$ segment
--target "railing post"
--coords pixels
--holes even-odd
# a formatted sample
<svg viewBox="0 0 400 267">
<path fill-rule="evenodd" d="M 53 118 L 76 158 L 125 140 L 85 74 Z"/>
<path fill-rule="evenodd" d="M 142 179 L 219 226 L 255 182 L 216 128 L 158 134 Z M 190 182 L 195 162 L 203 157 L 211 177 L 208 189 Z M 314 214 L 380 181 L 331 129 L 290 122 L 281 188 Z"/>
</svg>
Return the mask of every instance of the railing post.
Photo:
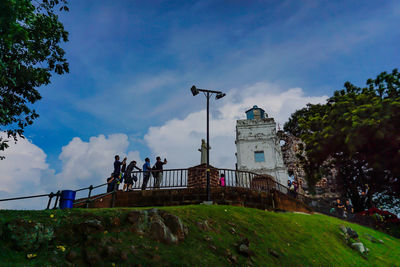
<svg viewBox="0 0 400 267">
<path fill-rule="evenodd" d="M 92 190 L 93 190 L 93 185 L 90 185 L 89 187 L 88 198 L 86 202 L 86 208 L 89 208 L 90 199 Z"/>
<path fill-rule="evenodd" d="M 60 197 L 61 192 L 59 191 L 57 191 L 56 196 L 56 198 L 53 209 L 56 209 L 57 207 L 57 203 Z"/>
<path fill-rule="evenodd" d="M 112 200 L 111 207 L 114 208 L 115 206 L 115 199 L 118 186 L 117 182 L 116 184 L 115 182 L 113 191 L 112 196 Z"/>
<path fill-rule="evenodd" d="M 52 197 L 53 199 L 54 194 L 52 191 L 49 195 L 49 198 L 46 210 L 47 210 L 50 208 Z"/>
</svg>

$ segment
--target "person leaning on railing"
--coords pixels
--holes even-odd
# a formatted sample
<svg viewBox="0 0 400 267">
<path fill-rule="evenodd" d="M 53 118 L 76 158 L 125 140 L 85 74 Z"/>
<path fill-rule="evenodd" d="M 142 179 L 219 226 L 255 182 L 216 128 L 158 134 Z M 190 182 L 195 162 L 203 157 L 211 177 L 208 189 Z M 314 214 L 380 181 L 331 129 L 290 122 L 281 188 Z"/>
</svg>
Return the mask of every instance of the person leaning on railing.
<svg viewBox="0 0 400 267">
<path fill-rule="evenodd" d="M 132 172 L 135 168 L 140 171 L 142 170 L 136 166 L 136 161 L 131 161 L 127 167 L 124 176 L 124 185 L 123 190 L 130 191 L 132 191 L 133 181 L 137 182 L 137 177 L 134 175 L 132 175 Z"/>
<path fill-rule="evenodd" d="M 114 173 L 111 173 L 111 175 L 108 179 L 107 177 L 107 193 L 113 191 L 115 184 L 114 177 Z"/>
<path fill-rule="evenodd" d="M 153 168 L 153 170 L 155 170 L 157 171 L 153 173 L 153 175 L 155 179 L 154 187 L 159 189 L 162 182 L 163 178 L 163 174 L 162 169 L 163 171 L 163 165 L 167 164 L 167 161 L 165 157 L 163 162 L 162 163 L 160 156 L 156 157 L 156 162 Z"/>
</svg>

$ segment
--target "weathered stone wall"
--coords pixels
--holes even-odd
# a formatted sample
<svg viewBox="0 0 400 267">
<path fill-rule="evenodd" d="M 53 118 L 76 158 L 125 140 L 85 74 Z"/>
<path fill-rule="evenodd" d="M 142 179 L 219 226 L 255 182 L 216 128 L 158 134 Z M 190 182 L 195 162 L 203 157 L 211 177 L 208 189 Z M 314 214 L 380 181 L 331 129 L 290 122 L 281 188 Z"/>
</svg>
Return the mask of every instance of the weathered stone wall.
<svg viewBox="0 0 400 267">
<path fill-rule="evenodd" d="M 268 175 L 260 175 L 254 177 L 251 182 L 251 188 L 254 190 L 264 190 L 262 191 L 274 189 L 276 188 L 276 182 L 275 182 L 273 177 Z"/>
<path fill-rule="evenodd" d="M 301 165 L 299 160 L 296 154 L 300 153 L 305 156 L 304 152 L 301 150 L 301 146 L 305 146 L 301 139 L 294 136 L 286 133 L 282 131 L 278 131 L 277 135 L 284 143 L 281 147 L 284 162 L 287 167 L 289 173 L 293 173 L 295 180 L 299 183 L 300 187 L 299 192 L 304 193 L 302 192 L 308 193 L 308 188 L 307 183 L 305 177 L 305 172 Z M 322 178 L 316 185 L 316 192 L 318 196 L 324 196 L 329 198 L 338 197 L 337 196 L 336 170 L 331 168 L 331 172 L 327 176 Z"/>
<path fill-rule="evenodd" d="M 279 144 L 279 140 L 276 134 L 276 124 L 273 118 L 263 118 L 261 119 L 257 119 L 237 120 L 236 125 L 236 141 L 235 141 L 237 149 L 237 166 L 239 170 L 245 170 L 254 172 L 260 174 L 264 174 L 271 175 L 277 181 L 284 184 L 287 180 L 287 170 L 284 164 Z M 258 162 L 255 161 L 255 151 L 263 152 L 264 156 L 264 161 Z"/>
<path fill-rule="evenodd" d="M 271 193 L 273 194 L 274 205 L 274 209 L 290 211 L 305 212 L 307 213 L 312 212 L 312 209 L 305 204 L 303 202 L 294 200 L 294 199 L 286 194 L 284 194 L 279 191 L 275 190 Z"/>
<path fill-rule="evenodd" d="M 311 212 L 311 209 L 304 204 L 297 200 L 280 192 L 273 189 L 269 192 L 254 190 L 253 189 L 229 187 L 211 187 L 211 199 L 215 204 L 226 205 L 242 206 L 266 210 L 273 210 L 275 209 L 293 211 Z M 115 207 L 141 207 L 164 206 L 172 206 L 183 205 L 200 204 L 207 199 L 205 188 L 187 188 L 185 189 L 176 189 L 154 190 L 135 191 L 127 192 L 117 191 L 115 195 Z M 111 208 L 112 195 L 110 195 L 90 203 L 89 208 Z M 84 207 L 84 205 L 76 207 Z"/>
<path fill-rule="evenodd" d="M 286 134 L 282 131 L 277 131 L 277 136 L 285 143 L 281 147 L 282 154 L 283 156 L 283 160 L 288 170 L 288 173 L 292 173 L 295 179 L 299 184 L 301 188 L 307 189 L 307 184 L 305 178 L 305 173 L 303 169 L 300 164 L 300 162 L 296 155 L 300 152 L 300 146 L 305 146 L 301 139 L 291 135 Z"/>
</svg>

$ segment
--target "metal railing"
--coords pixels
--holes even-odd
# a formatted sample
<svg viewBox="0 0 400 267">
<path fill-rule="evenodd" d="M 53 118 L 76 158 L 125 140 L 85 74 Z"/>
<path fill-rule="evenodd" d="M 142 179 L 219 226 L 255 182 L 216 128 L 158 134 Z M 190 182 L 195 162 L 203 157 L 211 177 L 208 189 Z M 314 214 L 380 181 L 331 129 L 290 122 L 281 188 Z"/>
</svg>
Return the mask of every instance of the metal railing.
<svg viewBox="0 0 400 267">
<path fill-rule="evenodd" d="M 132 181 L 132 185 L 130 189 L 133 191 L 143 190 L 164 189 L 172 189 L 187 188 L 187 179 L 188 169 L 169 169 L 167 170 L 136 171 L 131 172 Z M 97 200 L 112 194 L 111 206 L 114 207 L 115 203 L 115 195 L 117 191 L 121 190 L 123 185 L 123 180 L 125 184 L 127 181 L 126 177 L 119 180 L 112 182 L 113 189 L 109 192 L 97 195 L 96 197 L 92 198 L 91 195 L 92 190 L 100 187 L 108 185 L 108 183 L 103 184 L 98 186 L 91 186 L 86 188 L 82 188 L 76 191 L 76 192 L 85 190 L 89 190 L 87 197 L 81 200 L 74 202 L 74 207 L 84 207 L 88 208 L 90 203 Z"/>
<path fill-rule="evenodd" d="M 131 190 L 136 190 L 173 189 L 182 189 L 188 187 L 188 169 L 169 169 L 161 171 L 157 170 L 145 171 L 135 171 L 131 172 L 132 184 Z M 292 193 L 289 188 L 271 179 L 265 179 L 265 176 L 253 172 L 228 169 L 217 169 L 219 178 L 223 173 L 225 177 L 225 186 L 228 187 L 245 188 L 260 191 L 267 191 L 276 190 L 289 195 Z M 96 186 L 91 185 L 87 187 L 74 190 L 76 193 L 88 190 L 87 196 L 83 195 L 81 199 L 72 203 L 77 207 L 84 207 L 88 208 L 91 203 L 108 195 L 112 195 L 112 207 L 115 203 L 115 195 L 117 191 L 122 189 L 122 183 L 114 183 L 114 188 L 109 192 L 98 194 L 92 198 L 93 190 L 108 186 L 108 183 L 104 183 Z M 29 196 L 4 199 L 0 199 L 0 202 L 6 201 L 44 197 L 48 197 L 49 198 L 46 209 L 50 209 L 54 197 L 55 199 L 52 209 L 56 209 L 62 195 L 60 190 L 55 193 Z M 306 202 L 308 200 L 306 196 L 299 193 L 291 194 L 291 196 L 301 201 Z"/>
<path fill-rule="evenodd" d="M 271 178 L 266 178 L 266 176 L 261 174 L 253 173 L 255 172 L 237 170 L 227 169 L 218 169 L 220 178 L 223 173 L 225 177 L 225 186 L 230 187 L 246 188 L 261 191 L 265 191 L 276 190 L 286 194 L 290 193 L 289 188 L 277 182 Z"/>
<path fill-rule="evenodd" d="M 188 169 L 168 169 L 164 170 L 140 171 L 135 171 L 131 174 L 134 179 L 132 189 L 135 190 L 139 190 L 143 188 L 143 186 L 146 176 L 148 180 L 144 189 L 158 189 L 187 188 L 187 183 Z M 158 185 L 157 180 L 160 179 L 160 183 Z"/>
<path fill-rule="evenodd" d="M 52 197 L 56 197 L 56 201 L 55 201 L 53 209 L 54 209 L 57 207 L 57 203 L 61 194 L 60 190 L 55 193 L 51 192 L 52 193 L 46 194 L 35 195 L 20 197 L 8 198 L 4 199 L 0 199 L 0 202 L 10 201 L 26 199 L 37 198 L 45 197 L 49 197 L 49 198 L 46 209 L 50 209 L 52 199 L 54 198 Z"/>
</svg>

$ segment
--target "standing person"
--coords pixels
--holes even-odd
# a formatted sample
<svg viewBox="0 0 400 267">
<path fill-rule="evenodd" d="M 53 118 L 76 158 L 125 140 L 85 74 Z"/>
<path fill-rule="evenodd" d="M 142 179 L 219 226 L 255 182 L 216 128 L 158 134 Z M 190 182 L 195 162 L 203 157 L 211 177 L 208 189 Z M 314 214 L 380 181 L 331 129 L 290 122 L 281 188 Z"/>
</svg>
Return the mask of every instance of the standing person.
<svg viewBox="0 0 400 267">
<path fill-rule="evenodd" d="M 118 190 L 119 183 L 121 182 L 120 176 L 121 172 L 121 165 L 125 164 L 126 166 L 126 162 L 127 158 L 125 157 L 121 163 L 119 160 L 120 159 L 119 155 L 117 155 L 115 156 L 114 167 L 114 183 L 116 183 L 116 190 Z"/>
<path fill-rule="evenodd" d="M 147 185 L 147 184 L 150 177 L 151 172 L 150 159 L 148 158 L 146 158 L 143 167 L 143 181 L 142 188 L 140 189 L 145 190 Z"/>
<path fill-rule="evenodd" d="M 343 214 L 345 206 L 343 204 L 339 198 L 336 201 L 335 206 L 337 215 L 340 217 L 343 217 Z"/>
<path fill-rule="evenodd" d="M 221 173 L 220 180 L 220 186 L 225 187 L 225 174 L 223 173 Z"/>
<path fill-rule="evenodd" d="M 292 194 L 290 189 L 292 184 L 291 180 L 287 180 L 287 193 L 288 195 L 292 195 Z"/>
<path fill-rule="evenodd" d="M 294 198 L 296 197 L 295 188 L 294 180 L 292 183 L 289 179 L 288 181 L 289 191 L 289 195 Z M 289 183 L 290 181 L 290 185 L 289 187 Z"/>
<path fill-rule="evenodd" d="M 107 193 L 113 191 L 115 184 L 114 178 L 114 174 L 112 172 L 111 175 L 108 179 L 107 177 Z"/>
<path fill-rule="evenodd" d="M 293 181 L 292 185 L 293 185 L 294 188 L 293 193 L 294 198 L 298 198 L 297 197 L 298 184 L 297 181 Z"/>
<path fill-rule="evenodd" d="M 161 184 L 163 178 L 163 174 L 162 172 L 164 163 L 165 164 L 167 164 L 167 161 L 165 157 L 163 162 L 162 163 L 160 156 L 156 157 L 156 162 L 153 168 L 153 169 L 157 171 L 153 173 L 153 175 L 155 179 L 155 188 L 160 188 L 160 184 Z"/>
<path fill-rule="evenodd" d="M 124 175 L 124 186 L 123 190 L 130 191 L 132 191 L 133 181 L 137 182 L 137 177 L 134 175 L 132 175 L 132 172 L 134 168 L 135 168 L 140 171 L 141 169 L 136 166 L 136 161 L 131 161 L 127 167 Z"/>
<path fill-rule="evenodd" d="M 354 210 L 352 205 L 350 204 L 349 200 L 346 200 L 345 205 L 346 216 L 349 220 L 350 219 L 353 217 Z"/>
</svg>

